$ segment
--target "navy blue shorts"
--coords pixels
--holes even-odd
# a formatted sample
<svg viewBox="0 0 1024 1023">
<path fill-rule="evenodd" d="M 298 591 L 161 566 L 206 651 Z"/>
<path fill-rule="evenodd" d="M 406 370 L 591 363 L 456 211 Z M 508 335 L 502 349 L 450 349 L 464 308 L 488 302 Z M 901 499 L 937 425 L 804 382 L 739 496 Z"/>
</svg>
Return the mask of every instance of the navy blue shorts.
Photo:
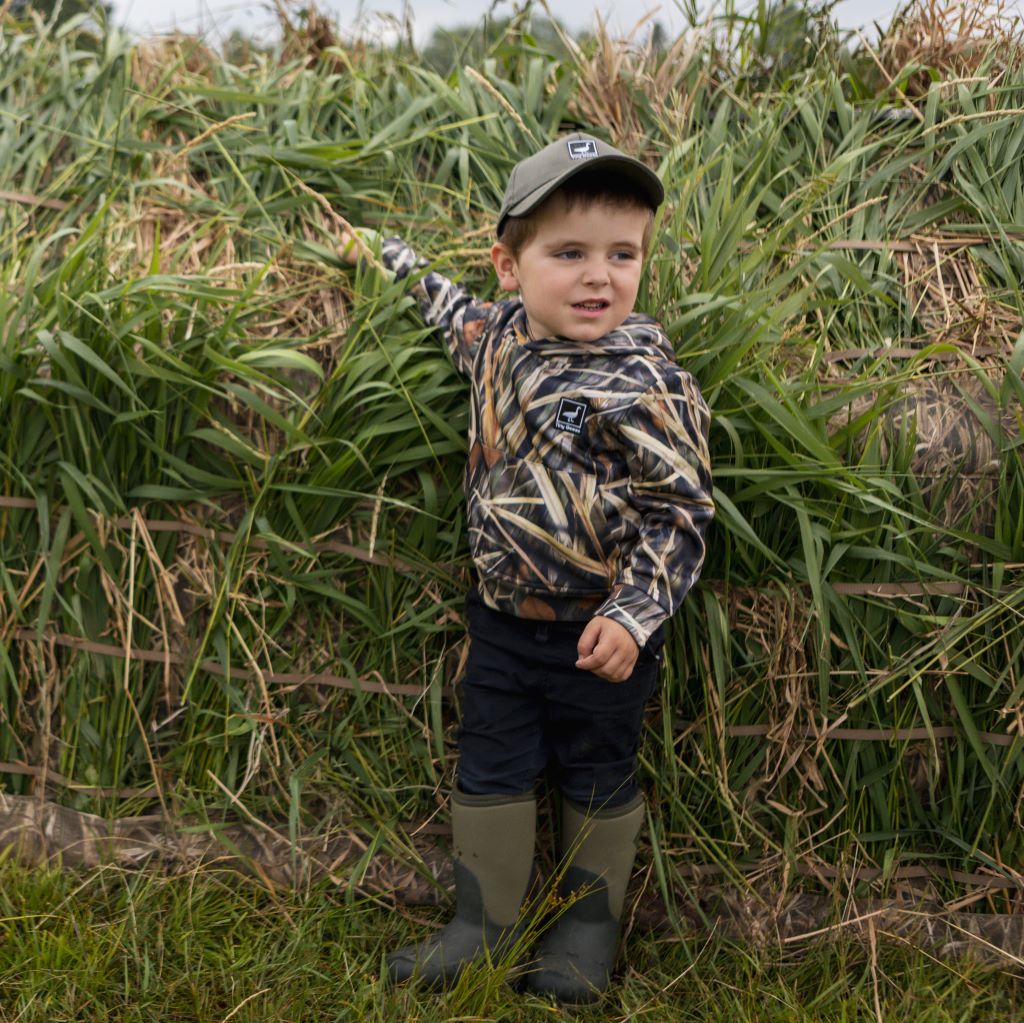
<svg viewBox="0 0 1024 1023">
<path fill-rule="evenodd" d="M 561 792 L 577 804 L 613 807 L 633 799 L 637 791 L 634 776 L 645 705 L 657 685 L 662 637 L 660 630 L 642 650 L 630 679 L 620 683 L 608 682 L 593 673 L 576 668 L 577 642 L 587 622 L 546 622 L 524 619 L 491 610 L 473 590 L 465 604 L 471 643 L 462 689 L 462 720 L 459 734 L 458 787 L 469 795 L 517 795 L 531 790 L 539 774 L 549 767 Z"/>
</svg>

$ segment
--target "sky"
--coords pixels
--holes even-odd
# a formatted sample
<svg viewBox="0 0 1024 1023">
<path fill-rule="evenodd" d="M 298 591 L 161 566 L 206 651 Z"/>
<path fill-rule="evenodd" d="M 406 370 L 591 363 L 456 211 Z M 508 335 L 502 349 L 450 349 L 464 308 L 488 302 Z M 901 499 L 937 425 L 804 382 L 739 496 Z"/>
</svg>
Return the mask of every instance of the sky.
<svg viewBox="0 0 1024 1023">
<path fill-rule="evenodd" d="M 213 45 L 223 40 L 235 26 L 249 35 L 271 39 L 276 21 L 271 0 L 251 4 L 236 0 L 113 0 L 114 20 L 141 35 L 175 31 L 204 35 Z M 315 0 L 318 8 L 334 18 L 344 34 L 385 34 L 389 20 L 401 19 L 405 10 L 411 11 L 415 37 L 420 42 L 426 41 L 435 27 L 472 23 L 491 10 L 495 16 L 511 15 L 514 7 L 510 0 L 325 0 Z M 571 31 L 593 28 L 595 12 L 600 12 L 612 29 L 625 32 L 650 10 L 671 32 L 685 26 L 685 20 L 672 0 L 660 5 L 655 0 L 555 0 L 550 4 L 558 17 Z M 839 0 L 833 11 L 842 28 L 869 27 L 876 20 L 886 24 L 899 3 L 895 0 Z"/>
</svg>

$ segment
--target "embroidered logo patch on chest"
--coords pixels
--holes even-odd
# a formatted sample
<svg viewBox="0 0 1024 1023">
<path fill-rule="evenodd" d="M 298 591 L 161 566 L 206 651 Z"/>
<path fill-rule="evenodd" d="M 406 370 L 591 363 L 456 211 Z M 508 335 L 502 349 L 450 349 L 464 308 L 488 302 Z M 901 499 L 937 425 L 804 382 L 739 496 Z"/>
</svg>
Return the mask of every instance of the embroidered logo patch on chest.
<svg viewBox="0 0 1024 1023">
<path fill-rule="evenodd" d="M 568 431 L 574 434 L 579 434 L 589 409 L 586 403 L 566 398 L 561 398 L 555 422 L 555 428 Z"/>
</svg>

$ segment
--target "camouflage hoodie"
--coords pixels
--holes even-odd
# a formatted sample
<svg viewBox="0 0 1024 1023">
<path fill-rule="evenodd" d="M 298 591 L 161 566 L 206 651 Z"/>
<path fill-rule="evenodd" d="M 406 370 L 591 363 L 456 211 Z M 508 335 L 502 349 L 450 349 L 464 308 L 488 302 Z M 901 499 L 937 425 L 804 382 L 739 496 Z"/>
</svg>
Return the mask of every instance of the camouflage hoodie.
<svg viewBox="0 0 1024 1023">
<path fill-rule="evenodd" d="M 705 552 L 704 533 L 714 513 L 707 446 L 709 413 L 694 379 L 677 365 L 671 345 L 657 321 L 634 313 L 616 330 L 593 342 L 529 338 L 525 311 L 519 299 L 483 303 L 437 272 L 417 277 L 411 287 L 428 323 L 440 329 L 456 368 L 472 381 L 469 453 L 465 479 L 471 549 L 484 602 L 495 609 L 530 619 L 583 620 L 602 614 L 622 624 L 642 647 L 656 628 L 674 612 L 699 575 Z M 401 280 L 425 264 L 399 239 L 388 239 L 382 246 L 383 263 Z"/>
</svg>

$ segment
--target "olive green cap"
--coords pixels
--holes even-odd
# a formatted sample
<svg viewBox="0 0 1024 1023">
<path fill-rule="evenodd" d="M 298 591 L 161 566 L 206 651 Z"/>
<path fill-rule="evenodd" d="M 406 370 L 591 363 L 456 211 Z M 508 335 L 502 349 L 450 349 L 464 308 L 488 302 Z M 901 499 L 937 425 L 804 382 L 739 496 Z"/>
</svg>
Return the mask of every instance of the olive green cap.
<svg viewBox="0 0 1024 1023">
<path fill-rule="evenodd" d="M 499 237 L 508 217 L 525 215 L 533 210 L 561 185 L 579 173 L 601 166 L 628 179 L 635 185 L 640 196 L 656 209 L 664 199 L 664 189 L 658 176 L 640 161 L 623 153 L 607 143 L 584 133 L 575 133 L 558 139 L 531 156 L 517 163 L 511 172 L 497 222 L 497 233 Z"/>
</svg>

